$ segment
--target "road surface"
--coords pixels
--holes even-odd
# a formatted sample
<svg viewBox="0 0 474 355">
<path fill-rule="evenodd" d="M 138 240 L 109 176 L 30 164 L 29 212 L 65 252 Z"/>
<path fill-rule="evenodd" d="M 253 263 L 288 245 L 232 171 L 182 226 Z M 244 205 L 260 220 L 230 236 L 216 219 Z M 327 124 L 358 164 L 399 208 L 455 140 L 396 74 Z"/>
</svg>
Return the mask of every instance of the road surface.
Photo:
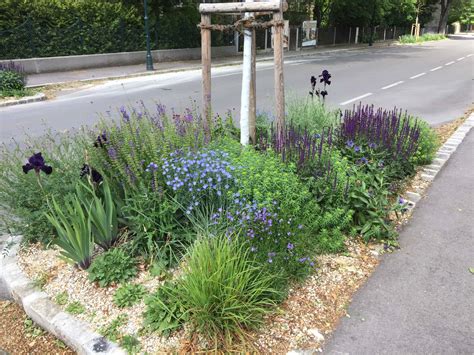
<svg viewBox="0 0 474 355">
<path fill-rule="evenodd" d="M 329 105 L 344 109 L 361 102 L 388 108 L 398 107 L 423 118 L 434 124 L 446 122 L 458 117 L 471 106 L 474 100 L 473 88 L 474 36 L 463 36 L 443 41 L 426 43 L 422 45 L 343 50 L 295 59 L 288 59 L 285 63 L 285 85 L 287 96 L 308 95 L 310 88 L 310 76 L 318 74 L 326 68 L 333 76 L 327 99 Z M 200 104 L 201 90 L 201 74 L 199 70 L 162 74 L 111 81 L 86 89 L 64 94 L 50 101 L 0 108 L 0 142 L 7 142 L 13 137 L 21 141 L 25 132 L 36 137 L 45 131 L 45 125 L 61 131 L 87 124 L 92 124 L 108 111 L 115 114 L 120 106 L 136 105 L 141 99 L 151 109 L 157 101 L 177 111 L 192 106 L 194 100 Z M 241 80 L 241 66 L 231 66 L 213 69 L 213 108 L 215 112 L 224 113 L 229 109 L 235 109 L 235 118 L 239 115 Z M 257 104 L 260 111 L 273 111 L 273 62 L 262 62 L 257 65 Z"/>
</svg>

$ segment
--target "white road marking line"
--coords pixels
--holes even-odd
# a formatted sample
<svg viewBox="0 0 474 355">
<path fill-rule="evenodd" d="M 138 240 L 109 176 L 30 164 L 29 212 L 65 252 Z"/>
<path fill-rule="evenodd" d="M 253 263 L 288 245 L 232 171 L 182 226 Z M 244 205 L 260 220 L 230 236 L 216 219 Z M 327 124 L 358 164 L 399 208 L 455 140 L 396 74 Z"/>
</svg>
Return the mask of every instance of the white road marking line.
<svg viewBox="0 0 474 355">
<path fill-rule="evenodd" d="M 465 59 L 465 57 L 460 57 L 462 58 L 458 58 L 457 61 L 461 61 Z"/>
<path fill-rule="evenodd" d="M 357 101 L 372 95 L 372 93 L 368 93 L 357 97 L 344 102 L 340 103 L 341 106 L 346 105 L 355 101 Z"/>
<path fill-rule="evenodd" d="M 442 68 L 442 66 L 438 66 L 438 67 L 432 69 L 429 71 L 433 72 Z"/>
<path fill-rule="evenodd" d="M 426 72 L 424 72 L 419 74 L 418 74 L 414 76 L 410 77 L 410 79 L 415 79 L 424 75 L 426 75 Z"/>
<path fill-rule="evenodd" d="M 452 61 L 445 64 L 445 66 L 447 66 L 451 65 L 455 63 L 456 62 Z"/>
<path fill-rule="evenodd" d="M 465 57 L 470 57 L 474 55 L 474 54 L 470 54 Z"/>
<path fill-rule="evenodd" d="M 394 87 L 403 83 L 405 82 L 403 81 L 398 81 L 398 82 L 388 85 L 384 87 L 382 87 L 382 90 L 384 90 Z"/>
</svg>

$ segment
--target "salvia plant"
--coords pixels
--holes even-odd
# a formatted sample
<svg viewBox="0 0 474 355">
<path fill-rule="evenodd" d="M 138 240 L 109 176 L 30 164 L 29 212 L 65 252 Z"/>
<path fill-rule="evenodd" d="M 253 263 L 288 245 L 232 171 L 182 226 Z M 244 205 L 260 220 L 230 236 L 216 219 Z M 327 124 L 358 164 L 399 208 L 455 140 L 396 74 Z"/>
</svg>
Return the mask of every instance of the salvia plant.
<svg viewBox="0 0 474 355">
<path fill-rule="evenodd" d="M 405 113 L 398 109 L 391 110 L 376 109 L 372 106 L 363 106 L 359 105 L 356 109 L 345 111 L 339 134 L 339 142 L 341 146 L 358 147 L 362 144 L 366 144 L 372 149 L 376 148 L 385 150 L 393 159 L 408 161 L 417 150 L 420 133 L 417 120 L 413 120 Z"/>
</svg>

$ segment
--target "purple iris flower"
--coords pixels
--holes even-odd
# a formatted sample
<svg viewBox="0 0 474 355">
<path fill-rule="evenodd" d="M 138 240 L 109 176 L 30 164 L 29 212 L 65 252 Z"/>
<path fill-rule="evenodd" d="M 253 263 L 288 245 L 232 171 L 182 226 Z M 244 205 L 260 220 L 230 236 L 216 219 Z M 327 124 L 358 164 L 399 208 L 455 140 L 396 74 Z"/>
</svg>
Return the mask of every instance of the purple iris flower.
<svg viewBox="0 0 474 355">
<path fill-rule="evenodd" d="M 294 245 L 292 243 L 288 243 L 287 248 L 289 250 L 290 250 L 294 249 Z"/>
<path fill-rule="evenodd" d="M 53 169 L 51 166 L 46 165 L 43 157 L 41 152 L 33 154 L 28 160 L 28 161 L 29 162 L 22 166 L 23 171 L 26 175 L 30 170 L 36 170 L 34 171 L 38 174 L 42 171 L 48 175 L 52 173 Z"/>
<path fill-rule="evenodd" d="M 352 140 L 348 140 L 346 143 L 346 145 L 347 147 L 352 148 L 354 146 L 354 142 Z"/>
<path fill-rule="evenodd" d="M 367 164 L 368 162 L 367 158 L 366 157 L 362 157 L 360 160 L 360 163 L 363 164 Z"/>
<path fill-rule="evenodd" d="M 80 175 L 81 178 L 87 175 L 89 175 L 94 183 L 99 184 L 103 179 L 102 175 L 96 170 L 88 165 L 89 164 L 84 164 L 81 170 Z"/>
<path fill-rule="evenodd" d="M 320 83 L 324 83 L 330 86 L 331 82 L 329 79 L 331 78 L 331 74 L 327 71 L 329 70 L 323 70 L 321 75 L 319 75 L 320 79 Z"/>
</svg>

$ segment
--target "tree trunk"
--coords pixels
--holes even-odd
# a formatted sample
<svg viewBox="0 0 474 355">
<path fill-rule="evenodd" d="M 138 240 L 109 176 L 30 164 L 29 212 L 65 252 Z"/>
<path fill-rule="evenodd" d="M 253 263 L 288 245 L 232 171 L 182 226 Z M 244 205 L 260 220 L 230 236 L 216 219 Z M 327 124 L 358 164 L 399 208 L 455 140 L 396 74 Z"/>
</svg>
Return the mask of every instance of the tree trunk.
<svg viewBox="0 0 474 355">
<path fill-rule="evenodd" d="M 440 20 L 439 18 L 438 29 L 437 33 L 445 34 L 445 31 L 450 8 L 452 4 L 452 0 L 440 0 L 441 7 Z"/>
</svg>

